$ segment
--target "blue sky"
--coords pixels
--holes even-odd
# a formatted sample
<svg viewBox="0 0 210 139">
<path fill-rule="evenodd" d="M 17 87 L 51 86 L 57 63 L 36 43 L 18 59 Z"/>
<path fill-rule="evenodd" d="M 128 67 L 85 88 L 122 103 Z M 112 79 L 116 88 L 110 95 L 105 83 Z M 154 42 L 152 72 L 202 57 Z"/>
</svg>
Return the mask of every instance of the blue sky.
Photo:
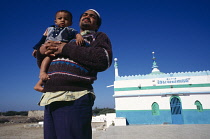
<svg viewBox="0 0 210 139">
<path fill-rule="evenodd" d="M 152 61 L 152 53 L 154 50 L 157 63 L 161 72 L 165 73 L 210 70 L 210 65 L 209 61 L 210 57 L 210 0 L 138 0 L 120 1 L 108 0 L 104 1 L 92 0 L 80 0 L 76 1 L 64 0 L 8 0 L 6 1 L 1 1 L 1 38 L 1 53 L 0 57 L 1 63 L 0 74 L 1 80 L 0 89 L 0 111 L 8 111 L 13 110 L 17 111 L 32 110 L 41 110 L 44 108 L 37 105 L 41 95 L 41 93 L 34 91 L 33 87 L 38 80 L 38 76 L 39 70 L 36 64 L 36 60 L 31 55 L 33 45 L 38 41 L 45 30 L 48 26 L 54 24 L 54 15 L 56 11 L 63 9 L 71 11 L 73 15 L 73 28 L 79 30 L 78 22 L 80 14 L 91 8 L 98 10 L 102 17 L 102 25 L 99 31 L 105 32 L 109 37 L 112 42 L 114 57 L 118 58 L 119 72 L 120 76 L 130 75 L 147 74 L 151 73 Z M 106 71 L 98 74 L 98 79 L 94 84 L 96 99 L 94 107 L 109 107 L 114 108 L 113 87 L 106 88 L 107 85 L 112 85 L 114 81 L 114 64 Z"/>
</svg>

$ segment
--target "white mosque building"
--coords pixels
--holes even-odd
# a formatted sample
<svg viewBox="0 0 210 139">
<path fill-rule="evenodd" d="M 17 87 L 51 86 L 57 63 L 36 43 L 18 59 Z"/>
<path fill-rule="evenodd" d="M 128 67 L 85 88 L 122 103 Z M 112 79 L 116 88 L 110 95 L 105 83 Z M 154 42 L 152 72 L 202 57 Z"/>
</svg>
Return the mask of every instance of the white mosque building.
<svg viewBox="0 0 210 139">
<path fill-rule="evenodd" d="M 122 117 L 126 118 L 127 125 L 140 124 L 210 124 L 210 71 L 185 72 L 169 73 L 164 73 L 159 70 L 153 53 L 153 62 L 152 73 L 145 75 L 119 76 L 118 72 L 118 68 L 117 59 L 114 59 L 115 63 L 115 70 L 114 93 L 115 103 L 116 117 Z"/>
</svg>

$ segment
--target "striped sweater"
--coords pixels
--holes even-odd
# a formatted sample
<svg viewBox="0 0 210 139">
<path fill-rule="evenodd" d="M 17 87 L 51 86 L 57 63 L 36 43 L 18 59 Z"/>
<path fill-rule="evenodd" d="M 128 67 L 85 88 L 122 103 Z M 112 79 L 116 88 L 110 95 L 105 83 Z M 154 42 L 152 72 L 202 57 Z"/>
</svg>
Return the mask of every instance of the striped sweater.
<svg viewBox="0 0 210 139">
<path fill-rule="evenodd" d="M 64 46 L 61 54 L 52 61 L 49 67 L 48 72 L 50 79 L 45 82 L 44 89 L 45 92 L 64 91 L 76 91 L 89 90 L 93 89 L 92 85 L 97 78 L 97 73 L 104 71 L 109 68 L 112 62 L 112 48 L 111 43 L 108 37 L 105 33 L 101 32 L 97 32 L 92 34 L 88 34 L 83 36 L 86 41 L 88 45 L 84 46 L 77 46 L 74 40 L 70 42 Z M 41 55 L 39 51 L 37 53 L 37 62 L 40 67 L 43 58 L 44 60 L 45 55 Z"/>
</svg>

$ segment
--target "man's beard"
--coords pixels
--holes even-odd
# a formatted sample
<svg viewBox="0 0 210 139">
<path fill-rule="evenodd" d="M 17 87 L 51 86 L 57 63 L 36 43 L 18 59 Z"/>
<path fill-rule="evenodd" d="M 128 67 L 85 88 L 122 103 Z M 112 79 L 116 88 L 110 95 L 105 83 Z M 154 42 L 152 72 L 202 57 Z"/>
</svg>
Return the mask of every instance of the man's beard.
<svg viewBox="0 0 210 139">
<path fill-rule="evenodd" d="M 83 30 L 89 30 L 90 26 L 90 24 L 82 23 L 80 27 L 82 31 Z"/>
</svg>

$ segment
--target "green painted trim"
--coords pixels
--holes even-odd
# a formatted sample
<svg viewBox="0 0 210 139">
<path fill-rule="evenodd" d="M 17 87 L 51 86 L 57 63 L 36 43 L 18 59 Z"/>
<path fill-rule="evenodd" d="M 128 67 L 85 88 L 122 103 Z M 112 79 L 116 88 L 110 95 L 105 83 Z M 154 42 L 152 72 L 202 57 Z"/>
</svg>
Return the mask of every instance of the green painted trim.
<svg viewBox="0 0 210 139">
<path fill-rule="evenodd" d="M 190 84 L 174 85 L 169 85 L 153 86 L 149 86 L 139 87 L 135 87 L 119 88 L 114 88 L 114 91 L 127 91 L 142 90 L 148 90 L 157 89 L 161 89 L 176 88 L 184 88 L 199 87 L 210 87 L 210 84 L 208 83 L 206 84 Z"/>
<path fill-rule="evenodd" d="M 156 102 L 154 102 L 151 107 L 152 107 L 152 115 L 160 115 L 159 104 Z"/>
<path fill-rule="evenodd" d="M 196 105 L 198 111 L 201 112 L 203 111 L 203 107 L 200 101 L 196 100 L 194 104 L 195 105 Z"/>
</svg>

